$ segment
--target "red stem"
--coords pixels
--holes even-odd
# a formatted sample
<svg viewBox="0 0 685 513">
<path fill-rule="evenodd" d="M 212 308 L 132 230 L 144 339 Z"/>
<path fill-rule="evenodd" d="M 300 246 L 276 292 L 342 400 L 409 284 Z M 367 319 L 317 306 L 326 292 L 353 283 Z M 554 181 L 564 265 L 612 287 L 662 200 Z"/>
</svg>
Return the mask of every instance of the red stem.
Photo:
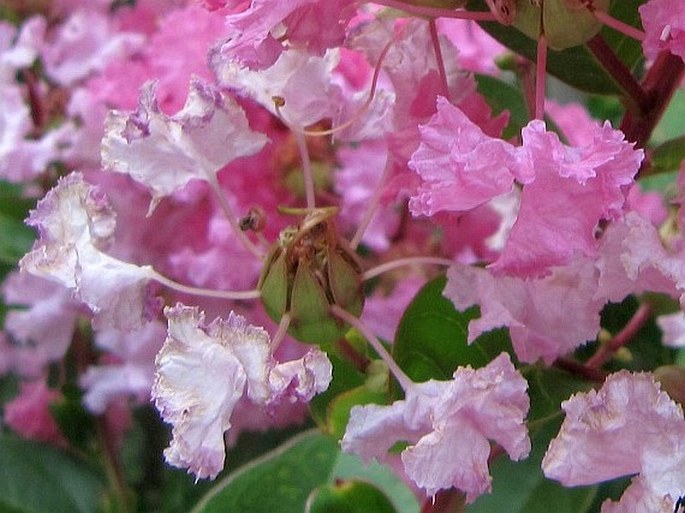
<svg viewBox="0 0 685 513">
<path fill-rule="evenodd" d="M 586 362 L 585 366 L 589 369 L 599 369 L 619 349 L 628 343 L 636 334 L 649 318 L 651 313 L 649 305 L 643 304 L 638 309 L 630 320 L 619 333 L 618 333 L 608 342 L 600 346 L 597 352 Z"/>
<path fill-rule="evenodd" d="M 588 48 L 612 77 L 628 95 L 632 105 L 629 106 L 628 110 L 635 110 L 639 112 L 646 112 L 649 107 L 649 97 L 643 88 L 623 62 L 618 58 L 612 49 L 599 34 L 586 43 Z"/>
<path fill-rule="evenodd" d="M 535 104 L 534 119 L 543 120 L 544 116 L 546 89 L 546 72 L 547 50 L 547 41 L 546 36 L 543 32 L 539 37 L 537 44 L 536 61 L 535 92 Z"/>
<path fill-rule="evenodd" d="M 648 98 L 646 108 L 639 111 L 628 110 L 623 118 L 621 129 L 626 136 L 627 140 L 635 142 L 637 147 L 645 146 L 668 104 L 673 94 L 680 84 L 685 70 L 685 64 L 681 58 L 664 51 L 657 58 L 650 68 L 642 82 L 642 87 Z"/>
</svg>

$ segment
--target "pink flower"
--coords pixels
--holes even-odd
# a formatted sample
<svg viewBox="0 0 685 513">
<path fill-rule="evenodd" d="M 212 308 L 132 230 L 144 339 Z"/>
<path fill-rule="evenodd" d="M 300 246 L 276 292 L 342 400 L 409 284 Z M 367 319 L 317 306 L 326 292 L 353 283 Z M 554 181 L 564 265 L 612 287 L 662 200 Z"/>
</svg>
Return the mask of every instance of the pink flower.
<svg viewBox="0 0 685 513">
<path fill-rule="evenodd" d="M 60 398 L 60 393 L 56 390 L 49 389 L 43 381 L 22 383 L 20 395 L 5 405 L 4 422 L 23 438 L 41 441 L 59 446 L 65 446 L 66 442 L 49 410 L 49 406 Z"/>
<path fill-rule="evenodd" d="M 422 180 L 416 195 L 410 199 L 410 209 L 413 214 L 430 216 L 441 211 L 467 211 L 511 190 L 515 179 L 523 183 L 530 182 L 534 177 L 532 168 L 524 153 L 506 142 L 488 136 L 463 113 L 441 96 L 437 102 L 438 113 L 425 125 L 420 127 L 421 143 L 409 162 L 409 167 L 418 173 Z"/>
<path fill-rule="evenodd" d="M 639 10 L 646 36 L 643 45 L 645 55 L 650 59 L 655 59 L 658 53 L 663 50 L 667 50 L 685 60 L 685 5 L 681 2 L 674 2 L 667 0 L 651 0 L 639 7 Z"/>
<path fill-rule="evenodd" d="M 576 255 L 596 256 L 599 244 L 595 234 L 599 221 L 620 218 L 625 200 L 625 188 L 632 183 L 643 156 L 642 150 L 634 150 L 631 143 L 626 142 L 622 133 L 612 129 L 608 123 L 595 129 L 591 143 L 576 147 L 563 145 L 554 133 L 546 131 L 544 123 L 533 120 L 523 131 L 523 145 L 535 170 L 535 180 L 523 186 L 519 213 L 501 256 L 490 268 L 494 271 L 526 277 L 545 275 L 552 266 L 569 264 Z"/>
<path fill-rule="evenodd" d="M 137 266 L 112 257 L 103 251 L 110 243 L 115 229 L 116 219 L 107 201 L 96 188 L 87 184 L 80 173 L 74 173 L 60 179 L 58 183 L 38 204 L 26 222 L 39 230 L 39 237 L 32 249 L 19 263 L 22 270 L 59 283 L 75 292 L 76 297 L 88 305 L 95 315 L 95 325 L 117 327 L 124 330 L 133 329 L 143 324 L 147 295 L 146 286 L 154 271 L 148 266 Z"/>
<path fill-rule="evenodd" d="M 266 330 L 248 324 L 245 318 L 231 312 L 226 320 L 218 318 L 208 325 L 199 309 L 179 305 L 165 310 L 169 323 L 167 339 L 156 359 L 157 372 L 152 390 L 152 397 L 164 420 L 173 425 L 171 445 L 165 451 L 166 461 L 175 466 L 187 469 L 199 478 L 214 478 L 223 468 L 225 455 L 224 433 L 231 428 L 231 417 L 239 400 L 244 397 L 257 407 L 266 408 L 281 402 L 309 401 L 314 394 L 324 391 L 330 384 L 332 368 L 325 354 L 313 347 L 302 359 L 281 364 L 276 362 L 271 353 L 270 340 Z"/>
<path fill-rule="evenodd" d="M 681 471 L 685 458 L 685 421 L 681 407 L 671 400 L 666 393 L 661 391 L 651 375 L 645 373 L 637 374 L 621 371 L 608 377 L 600 390 L 576 394 L 562 404 L 566 417 L 558 435 L 550 444 L 542 463 L 543 471 L 547 477 L 558 480 L 565 486 L 587 485 L 627 475 L 638 474 L 620 501 L 620 506 L 605 502 L 602 511 L 663 511 L 663 503 L 670 504 L 671 511 L 676 500 L 685 494 L 685 475 Z"/>
<path fill-rule="evenodd" d="M 490 490 L 490 479 L 487 462 L 490 451 L 489 439 L 499 442 L 514 461 L 526 457 L 530 450 L 530 442 L 524 422 L 529 406 L 526 382 L 514 368 L 507 354 L 502 354 L 485 367 L 477 370 L 462 366 L 455 371 L 453 380 L 448 382 L 430 381 L 413 385 L 406 393 L 406 398 L 387 406 L 371 405 L 353 407 L 342 445 L 343 450 L 357 454 L 367 461 L 373 458 L 385 458 L 389 449 L 397 442 L 405 441 L 410 444 L 402 453 L 402 461 L 407 475 L 431 497 L 441 489 L 456 487 L 465 492 L 468 502 L 472 502 L 480 495 Z"/>
<path fill-rule="evenodd" d="M 133 113 L 111 111 L 105 123 L 106 132 L 102 144 L 102 158 L 104 166 L 110 170 L 128 174 L 152 190 L 150 213 L 162 198 L 181 188 L 193 178 L 216 183 L 216 173 L 228 163 L 239 157 L 255 154 L 266 144 L 266 136 L 250 130 L 245 114 L 239 106 L 210 86 L 193 79 L 185 108 L 170 118 L 159 110 L 153 84 L 147 84 L 142 92 L 137 110 Z"/>
<path fill-rule="evenodd" d="M 141 47 L 144 38 L 137 34 L 117 31 L 106 13 L 95 10 L 78 9 L 71 13 L 67 20 L 52 33 L 48 34 L 41 53 L 44 61 L 47 74 L 59 84 L 69 86 L 96 71 L 101 71 L 109 60 L 129 54 Z"/>
<path fill-rule="evenodd" d="M 272 32 L 277 30 L 279 26 L 284 26 L 287 38 L 292 46 L 301 47 L 312 53 L 322 55 L 326 49 L 340 45 L 345 37 L 345 26 L 354 12 L 351 0 L 283 0 L 275 3 L 267 0 L 254 0 L 248 9 L 238 14 L 229 15 L 226 21 L 232 37 L 222 44 L 221 53 L 229 59 L 253 69 L 262 69 L 273 65 L 285 47 Z"/>
<path fill-rule="evenodd" d="M 444 295 L 452 301 L 457 309 L 463 310 L 475 304 L 481 305 L 481 317 L 470 322 L 468 338 L 469 344 L 483 333 L 499 327 L 508 327 L 512 342 L 518 358 L 525 362 L 534 362 L 540 358 L 548 364 L 590 340 L 594 340 L 600 327 L 599 312 L 604 303 L 604 299 L 596 299 L 597 277 L 592 262 L 580 261 L 572 265 L 552 269 L 550 274 L 544 278 L 528 279 L 506 276 L 494 276 L 487 270 L 455 263 L 449 270 Z M 569 309 L 573 309 L 573 316 L 568 315 Z"/>
<path fill-rule="evenodd" d="M 34 359 L 39 366 L 62 359 L 71 343 L 80 306 L 73 299 L 69 290 L 54 282 L 24 273 L 12 273 L 2 285 L 2 291 L 6 304 L 21 307 L 7 311 L 5 322 L 5 329 L 18 344 L 17 350 L 21 351 L 23 347 L 32 349 Z"/>
</svg>

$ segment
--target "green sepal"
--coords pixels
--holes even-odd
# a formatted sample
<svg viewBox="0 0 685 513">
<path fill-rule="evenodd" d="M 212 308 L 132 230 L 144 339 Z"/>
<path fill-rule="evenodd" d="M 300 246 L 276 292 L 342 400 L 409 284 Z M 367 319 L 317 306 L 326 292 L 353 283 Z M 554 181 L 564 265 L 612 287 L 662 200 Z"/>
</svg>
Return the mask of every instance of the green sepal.
<svg viewBox="0 0 685 513">
<path fill-rule="evenodd" d="M 276 320 L 280 319 L 287 310 L 288 290 L 288 278 L 286 264 L 286 254 L 277 247 L 268 255 L 259 283 L 259 288 L 261 292 L 261 300 L 268 314 L 272 319 Z"/>
<path fill-rule="evenodd" d="M 340 254 L 336 251 L 330 251 L 329 258 L 328 274 L 329 284 L 335 304 L 339 306 L 355 316 L 359 316 L 363 308 L 364 298 L 359 271 Z"/>
<path fill-rule="evenodd" d="M 549 47 L 556 50 L 561 50 L 584 44 L 601 30 L 602 24 L 585 7 L 571 8 L 567 5 L 567 0 L 544 0 L 540 7 L 533 4 L 528 0 L 518 0 L 517 5 L 517 14 L 514 26 L 532 39 L 537 39 L 542 32 L 541 25 L 542 23 Z M 607 12 L 609 8 L 610 0 L 595 0 L 594 7 L 600 10 Z"/>
<path fill-rule="evenodd" d="M 317 344 L 324 344 L 332 342 L 340 337 L 343 332 L 343 324 L 329 313 L 329 303 L 325 293 L 319 282 L 308 267 L 307 262 L 301 261 L 298 265 L 293 284 L 291 296 L 290 311 L 292 318 L 289 333 L 302 342 Z"/>
</svg>

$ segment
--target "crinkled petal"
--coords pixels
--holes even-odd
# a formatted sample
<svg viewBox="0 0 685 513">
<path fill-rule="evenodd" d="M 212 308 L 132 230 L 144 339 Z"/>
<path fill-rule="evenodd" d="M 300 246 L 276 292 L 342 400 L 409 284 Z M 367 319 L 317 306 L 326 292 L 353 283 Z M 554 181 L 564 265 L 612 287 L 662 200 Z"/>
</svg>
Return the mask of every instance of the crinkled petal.
<svg viewBox="0 0 685 513">
<path fill-rule="evenodd" d="M 166 460 L 172 465 L 187 469 L 199 478 L 214 478 L 223 468 L 225 456 L 224 434 L 231 426 L 230 418 L 234 408 L 244 392 L 247 380 L 242 364 L 232 352 L 228 341 L 213 339 L 205 330 L 204 316 L 198 309 L 178 305 L 173 308 L 167 308 L 165 312 L 169 320 L 168 337 L 156 359 L 157 370 L 152 391 L 152 397 L 163 419 L 173 425 L 171 445 L 164 452 Z"/>
<path fill-rule="evenodd" d="M 551 275 L 542 278 L 525 280 L 517 277 L 493 276 L 488 270 L 457 264 L 448 270 L 448 281 L 443 294 L 452 301 L 457 309 L 463 310 L 475 304 L 480 305 L 481 317 L 470 322 L 468 341 L 472 342 L 483 333 L 495 328 L 508 327 L 517 356 L 521 361 L 534 362 L 541 357 L 547 364 L 596 337 L 600 328 L 599 313 L 605 301 L 594 299 L 597 285 L 594 267 L 591 262 L 579 262 L 571 266 L 555 268 Z M 574 316 L 568 316 L 569 309 L 573 310 Z"/>
<path fill-rule="evenodd" d="M 662 497 L 655 495 L 641 476 L 637 476 L 632 479 L 630 484 L 623 493 L 619 501 L 613 501 L 608 499 L 603 502 L 600 513 L 678 513 L 673 507 L 678 498 L 668 497 Z"/>
<path fill-rule="evenodd" d="M 269 375 L 269 386 L 271 390 L 270 403 L 284 400 L 309 402 L 313 396 L 326 390 L 332 379 L 332 366 L 326 354 L 316 348 L 312 348 L 302 358 L 275 365 Z"/>
<path fill-rule="evenodd" d="M 98 326 L 108 326 L 126 330 L 141 326 L 144 319 L 146 292 L 146 286 L 153 273 L 150 266 L 137 266 L 114 258 L 102 251 L 111 241 L 116 222 L 115 216 L 106 199 L 96 188 L 87 184 L 80 173 L 73 173 L 60 180 L 31 213 L 27 223 L 39 229 L 39 237 L 32 249 L 19 263 L 23 270 L 59 283 L 73 290 L 78 298 L 85 302 L 97 316 L 95 321 Z"/>
<path fill-rule="evenodd" d="M 643 451 L 653 443 L 660 443 L 660 439 L 672 430 L 683 424 L 683 412 L 655 382 L 652 376 L 646 373 L 632 374 L 626 370 L 610 375 L 600 390 L 576 394 L 562 404 L 566 417 L 558 435 L 550 444 L 542 464 L 543 471 L 547 477 L 558 480 L 566 486 L 586 485 L 641 472 Z"/>
<path fill-rule="evenodd" d="M 401 458 L 408 476 L 420 487 L 426 490 L 427 495 L 434 496 L 439 490 L 455 487 L 465 492 L 467 502 L 473 502 L 477 497 L 490 490 L 491 480 L 488 469 L 487 460 L 490 450 L 489 442 L 480 431 L 468 422 L 459 420 L 447 425 L 443 429 L 432 431 L 402 453 Z"/>
<path fill-rule="evenodd" d="M 214 182 L 216 173 L 228 163 L 239 157 L 251 155 L 259 151 L 267 141 L 266 136 L 250 130 L 245 113 L 237 104 L 198 79 L 193 79 L 185 107 L 172 117 L 161 112 L 157 103 L 154 83 L 148 83 L 142 90 L 137 111 L 132 113 L 116 111 L 110 112 L 105 123 L 105 136 L 102 143 L 102 162 L 107 169 L 127 174 L 150 188 L 153 196 L 150 209 L 154 209 L 159 200 L 181 188 L 193 178 Z"/>
<path fill-rule="evenodd" d="M 210 55 L 211 63 L 221 85 L 237 89 L 254 99 L 273 114 L 282 117 L 287 123 L 302 127 L 308 126 L 322 119 L 334 117 L 342 102 L 339 88 L 331 84 L 331 75 L 339 60 L 339 52 L 329 51 L 322 57 L 313 56 L 303 51 L 292 49 L 283 53 L 271 67 L 261 71 L 253 71 L 243 67 L 234 62 L 222 60 L 216 52 Z M 275 96 L 281 98 L 286 102 L 277 110 L 274 101 Z"/>
<path fill-rule="evenodd" d="M 502 140 L 489 137 L 460 110 L 448 102 L 443 96 L 437 100 L 437 112 L 426 125 L 420 126 L 421 140 L 419 148 L 412 156 L 409 165 L 422 179 L 416 195 L 410 199 L 410 209 L 414 215 L 432 215 L 440 211 L 465 211 L 471 209 L 511 190 L 515 177 L 525 183 L 533 179 L 533 168 L 521 151 Z"/>
<path fill-rule="evenodd" d="M 599 244 L 595 231 L 602 220 L 616 219 L 621 215 L 625 197 L 625 187 L 633 182 L 643 156 L 643 151 L 633 149 L 633 144 L 625 141 L 624 135 L 607 124 L 596 129 L 592 143 L 578 147 L 562 145 L 555 133 L 546 131 L 544 122 L 532 121 L 523 131 L 523 148 L 527 151 L 535 169 L 535 180 L 523 186 L 520 210 L 501 256 L 491 267 L 492 271 L 525 277 L 541 276 L 549 273 L 550 267 L 568 264 L 579 255 L 595 257 Z"/>
<path fill-rule="evenodd" d="M 427 428 L 419 429 L 411 429 L 404 423 L 404 415 L 405 401 L 397 401 L 390 406 L 374 405 L 354 406 L 351 410 L 345 434 L 341 442 L 341 446 L 344 451 L 356 454 L 367 462 L 373 459 L 382 460 L 386 455 L 388 450 L 398 441 L 416 442 Z M 429 419 L 423 419 L 425 423 Z"/>
</svg>

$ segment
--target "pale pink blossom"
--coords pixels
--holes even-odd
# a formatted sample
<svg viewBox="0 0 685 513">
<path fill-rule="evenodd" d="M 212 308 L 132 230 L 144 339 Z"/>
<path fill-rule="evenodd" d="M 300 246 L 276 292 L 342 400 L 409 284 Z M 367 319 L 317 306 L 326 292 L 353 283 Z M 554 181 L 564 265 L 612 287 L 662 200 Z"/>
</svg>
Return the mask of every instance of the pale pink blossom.
<svg viewBox="0 0 685 513">
<path fill-rule="evenodd" d="M 278 116 L 282 116 L 285 122 L 300 127 L 305 127 L 323 119 L 332 118 L 338 112 L 341 101 L 340 89 L 332 83 L 331 75 L 339 60 L 338 52 L 331 50 L 321 57 L 311 55 L 301 50 L 292 49 L 282 53 L 272 66 L 262 70 L 253 71 L 235 62 L 226 60 L 216 50 L 210 54 L 211 64 L 220 85 L 231 88 L 255 100 L 263 107 Z M 275 97 L 283 99 L 285 103 L 277 110 L 274 101 Z"/>
<path fill-rule="evenodd" d="M 646 291 L 661 292 L 680 299 L 681 307 L 685 304 L 685 262 L 679 252 L 671 250 L 665 247 L 655 226 L 636 212 L 629 212 L 621 222 L 613 222 L 607 229 L 604 235 L 596 265 L 600 272 L 597 296 L 601 296 L 610 301 L 621 301 L 627 294 Z"/>
<path fill-rule="evenodd" d="M 455 487 L 465 492 L 467 502 L 472 502 L 480 495 L 490 490 L 490 481 L 487 460 L 490 453 L 489 439 L 500 444 L 514 461 L 525 458 L 531 449 L 524 420 L 529 408 L 526 382 L 512 365 L 508 355 L 502 354 L 485 367 L 475 370 L 470 367 L 460 367 L 454 373 L 452 381 L 442 382 L 433 380 L 412 385 L 405 398 L 388 406 L 370 405 L 353 407 L 342 445 L 343 450 L 357 454 L 367 461 L 373 458 L 382 459 L 395 443 L 405 441 L 410 444 L 401 454 L 406 474 L 431 497 L 440 490 Z"/>
<path fill-rule="evenodd" d="M 97 71 L 101 71 L 110 59 L 133 53 L 142 46 L 143 39 L 140 35 L 133 33 L 119 32 L 107 14 L 93 9 L 79 9 L 72 12 L 67 19 L 54 30 L 47 35 L 41 53 L 48 77 L 61 85 L 69 86 Z"/>
<path fill-rule="evenodd" d="M 523 146 L 527 151 L 535 169 L 535 180 L 523 187 L 518 215 L 501 256 L 490 268 L 494 271 L 526 277 L 545 275 L 552 266 L 568 264 L 578 255 L 596 256 L 599 244 L 594 233 L 600 221 L 620 218 L 625 200 L 625 188 L 632 183 L 643 156 L 642 150 L 633 150 L 633 145 L 627 142 L 620 131 L 613 130 L 608 123 L 594 131 L 592 143 L 577 147 L 562 145 L 556 134 L 547 131 L 542 121 L 532 121 L 523 131 Z"/>
<path fill-rule="evenodd" d="M 257 408 L 270 408 L 281 402 L 309 401 L 313 395 L 326 389 L 331 379 L 332 366 L 323 352 L 313 348 L 301 359 L 281 364 L 275 361 L 271 353 L 270 338 L 264 329 L 250 325 L 245 318 L 231 312 L 226 320 L 218 318 L 207 325 L 200 309 L 179 304 L 164 311 L 169 321 L 167 338 L 156 360 L 157 371 L 152 391 L 152 397 L 164 420 L 172 424 L 172 440 L 165 452 L 166 460 L 172 465 L 187 469 L 199 478 L 214 478 L 223 468 L 225 456 L 224 435 L 232 426 L 231 417 L 236 406 L 241 399 L 247 399 Z"/>
<path fill-rule="evenodd" d="M 35 358 L 43 365 L 61 359 L 65 354 L 72 340 L 80 308 L 78 302 L 74 301 L 69 290 L 54 282 L 24 273 L 11 273 L 2 285 L 2 292 L 5 304 L 17 307 L 9 310 L 6 315 L 4 328 L 18 345 L 25 347 L 31 347 Z"/>
<path fill-rule="evenodd" d="M 246 11 L 227 16 L 226 21 L 231 37 L 222 44 L 221 51 L 224 57 L 253 69 L 262 69 L 273 65 L 286 47 L 281 41 L 282 29 L 291 46 L 306 49 L 309 53 L 322 55 L 326 49 L 340 45 L 344 39 L 346 24 L 354 13 L 351 0 L 285 0 L 274 3 L 267 0 L 254 0 Z"/>
<path fill-rule="evenodd" d="M 675 2 L 667 0 L 650 0 L 638 8 L 646 36 L 643 42 L 643 48 L 646 56 L 650 59 L 654 60 L 660 51 L 667 50 L 685 60 L 685 5 L 681 2 Z"/>
<path fill-rule="evenodd" d="M 525 362 L 534 362 L 540 358 L 548 364 L 590 340 L 594 340 L 600 327 L 599 313 L 604 303 L 604 299 L 595 299 L 597 287 L 597 277 L 592 262 L 580 261 L 572 265 L 555 268 L 546 277 L 534 279 L 524 279 L 512 276 L 495 276 L 485 269 L 455 263 L 448 271 L 448 281 L 443 294 L 452 301 L 459 311 L 476 304 L 481 306 L 481 317 L 469 322 L 468 343 L 474 342 L 483 332 L 502 327 L 508 327 L 513 346 L 519 359 Z M 571 317 L 568 313 L 570 309 L 575 313 Z"/>
<path fill-rule="evenodd" d="M 117 172 L 128 174 L 151 189 L 152 196 L 150 213 L 162 198 L 180 189 L 192 179 L 200 179 L 211 182 L 216 180 L 216 173 L 228 163 L 239 157 L 254 154 L 262 148 L 267 140 L 265 136 L 250 130 L 247 119 L 242 109 L 234 102 L 207 84 L 194 79 L 185 107 L 174 116 L 168 117 L 160 111 L 155 94 L 154 84 L 149 83 L 143 89 L 137 110 L 132 113 L 116 111 L 110 112 L 105 123 L 106 132 L 102 144 L 102 158 L 105 168 Z"/>
<path fill-rule="evenodd" d="M 601 511 L 663 511 L 663 503 L 673 505 L 677 499 L 685 494 L 685 475 L 680 471 L 685 461 L 685 422 L 682 409 L 663 392 L 650 374 L 621 371 L 608 377 L 600 390 L 576 394 L 562 404 L 566 417 L 558 435 L 553 439 L 543 460 L 542 467 L 546 476 L 559 481 L 566 486 L 588 485 L 627 475 L 638 474 L 618 505 L 607 503 Z"/>
<path fill-rule="evenodd" d="M 23 271 L 52 280 L 72 290 L 76 297 L 88 305 L 95 315 L 95 326 L 110 326 L 122 329 L 133 329 L 143 323 L 147 298 L 146 286 L 154 272 L 150 266 L 139 266 L 116 259 L 104 252 L 111 242 L 116 222 L 115 216 L 106 199 L 96 188 L 87 184 L 80 173 L 73 173 L 59 180 L 58 184 L 40 201 L 29 217 L 27 223 L 38 229 L 39 237 L 30 252 L 21 259 L 20 266 Z"/>
<path fill-rule="evenodd" d="M 437 102 L 437 113 L 427 124 L 420 127 L 421 143 L 409 162 L 409 166 L 422 178 L 416 195 L 411 198 L 409 206 L 413 214 L 430 216 L 440 211 L 467 211 L 511 190 L 515 179 L 524 184 L 534 180 L 533 168 L 523 152 L 504 141 L 488 136 L 462 112 L 441 96 Z"/>
</svg>

